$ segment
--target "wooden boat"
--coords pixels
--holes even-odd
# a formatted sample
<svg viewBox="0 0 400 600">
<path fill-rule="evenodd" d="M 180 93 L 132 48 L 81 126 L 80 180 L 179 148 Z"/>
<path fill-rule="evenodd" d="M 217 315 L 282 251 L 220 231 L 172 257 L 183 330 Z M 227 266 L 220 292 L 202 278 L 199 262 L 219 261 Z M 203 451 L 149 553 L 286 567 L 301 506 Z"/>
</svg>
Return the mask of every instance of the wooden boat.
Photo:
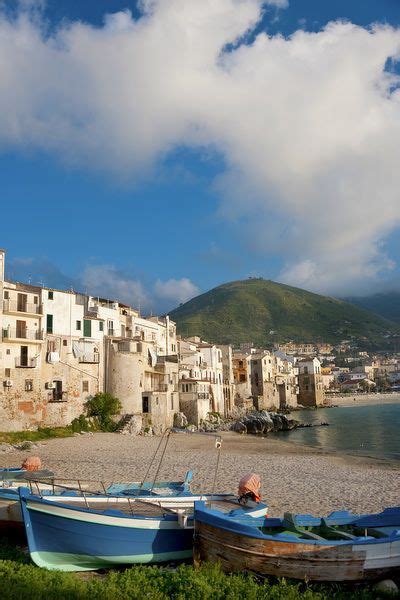
<svg viewBox="0 0 400 600">
<path fill-rule="evenodd" d="M 140 563 L 153 563 L 190 558 L 192 554 L 193 528 L 193 516 L 189 510 L 177 509 L 166 509 L 158 505 L 153 499 L 146 502 L 141 498 L 132 498 L 123 505 L 118 497 L 114 507 L 110 497 L 104 507 L 99 505 L 94 508 L 82 508 L 65 501 L 55 501 L 31 494 L 27 488 L 20 488 L 19 492 L 23 517 L 31 558 L 38 566 L 65 571 L 77 571 L 88 570 Z M 258 505 L 250 506 L 246 509 L 238 508 L 238 502 L 225 499 L 217 503 L 239 519 L 248 514 L 260 515 L 260 510 L 266 511 L 268 507 Z"/>
<path fill-rule="evenodd" d="M 29 486 L 30 491 L 53 502 L 59 501 L 72 504 L 78 507 L 86 507 L 105 506 L 110 503 L 115 507 L 129 506 L 131 499 L 137 498 L 149 502 L 154 501 L 162 508 L 170 508 L 193 509 L 194 502 L 200 500 L 207 501 L 211 496 L 204 494 L 194 495 L 191 491 L 190 486 L 193 476 L 192 471 L 188 471 L 183 481 L 145 482 L 133 482 L 114 484 L 109 486 L 88 480 L 75 480 L 53 479 L 42 481 L 36 478 L 45 472 L 17 474 L 12 481 L 3 482 L 3 486 L 0 486 L 0 529 L 11 529 L 18 533 L 24 533 L 24 529 L 20 503 L 19 490 L 21 486 Z M 230 494 L 219 494 L 215 497 L 220 501 L 233 498 Z M 104 492 L 94 491 L 89 490 L 97 485 Z M 265 515 L 265 509 L 260 509 L 261 513 Z"/>
<path fill-rule="evenodd" d="M 238 522 L 228 514 L 208 508 L 203 502 L 195 503 L 195 557 L 197 561 L 219 561 L 224 571 L 253 571 L 265 575 L 315 581 L 359 581 L 378 578 L 400 568 L 400 507 L 386 509 L 382 513 L 358 516 L 345 511 L 332 512 L 327 518 L 317 518 L 310 515 L 293 515 L 286 512 L 283 518 L 248 519 Z"/>
</svg>

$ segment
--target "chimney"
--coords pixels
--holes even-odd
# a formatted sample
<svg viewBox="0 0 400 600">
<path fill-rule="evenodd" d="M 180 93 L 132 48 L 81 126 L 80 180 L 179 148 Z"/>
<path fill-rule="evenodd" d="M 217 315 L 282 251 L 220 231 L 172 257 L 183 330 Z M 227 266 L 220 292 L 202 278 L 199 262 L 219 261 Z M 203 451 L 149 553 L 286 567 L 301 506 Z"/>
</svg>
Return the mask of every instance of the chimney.
<svg viewBox="0 0 400 600">
<path fill-rule="evenodd" d="M 5 268 L 5 256 L 6 252 L 4 249 L 0 249 L 0 282 L 4 282 Z"/>
</svg>

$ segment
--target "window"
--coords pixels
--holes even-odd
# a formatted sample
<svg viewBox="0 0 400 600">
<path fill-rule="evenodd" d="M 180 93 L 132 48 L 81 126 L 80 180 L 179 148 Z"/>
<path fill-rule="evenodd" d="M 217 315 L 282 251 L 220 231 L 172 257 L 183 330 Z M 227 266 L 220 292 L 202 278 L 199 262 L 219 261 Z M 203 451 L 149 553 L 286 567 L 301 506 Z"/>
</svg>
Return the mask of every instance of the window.
<svg viewBox="0 0 400 600">
<path fill-rule="evenodd" d="M 99 323 L 99 331 L 102 331 L 100 332 L 104 331 L 104 323 L 105 322 L 101 321 Z"/>
<path fill-rule="evenodd" d="M 82 392 L 84 393 L 88 393 L 89 391 L 89 381 L 85 380 L 86 381 L 82 381 Z"/>
<path fill-rule="evenodd" d="M 53 300 L 54 299 L 54 295 L 53 291 L 48 291 L 48 298 L 49 300 Z"/>
<path fill-rule="evenodd" d="M 91 320 L 85 319 L 84 318 L 83 327 L 83 333 L 84 337 L 91 337 Z"/>
<path fill-rule="evenodd" d="M 68 344 L 68 343 L 67 339 L 64 339 L 63 342 L 63 346 L 67 346 Z"/>
<path fill-rule="evenodd" d="M 149 413 L 149 399 L 147 396 L 143 396 L 142 399 L 142 412 L 145 413 Z"/>
<path fill-rule="evenodd" d="M 52 334 L 53 332 L 53 315 L 51 314 L 47 314 L 46 321 L 46 332 Z"/>
<path fill-rule="evenodd" d="M 33 380 L 29 379 L 27 380 L 25 380 L 25 391 L 33 391 Z"/>
<path fill-rule="evenodd" d="M 9 368 L 5 368 L 5 376 L 6 378 L 10 378 L 11 376 L 11 369 Z"/>
<path fill-rule="evenodd" d="M 4 299 L 8 300 L 9 298 L 9 293 L 8 291 L 4 291 Z"/>
<path fill-rule="evenodd" d="M 78 320 L 76 322 L 76 330 L 79 330 L 80 332 L 81 328 L 81 322 L 82 321 Z"/>
<path fill-rule="evenodd" d="M 38 304 L 38 296 L 34 296 L 33 301 L 35 306 L 36 305 Z"/>
<path fill-rule="evenodd" d="M 9 355 L 10 355 L 10 349 L 6 349 L 6 354 Z"/>
<path fill-rule="evenodd" d="M 304 374 L 308 374 L 308 367 L 306 366 L 304 366 Z"/>
<path fill-rule="evenodd" d="M 23 367 L 27 367 L 28 365 L 28 346 L 20 346 L 20 366 Z"/>
<path fill-rule="evenodd" d="M 58 402 L 56 401 L 61 401 L 63 400 L 63 396 L 62 381 L 60 380 L 54 380 L 54 382 L 53 382 L 55 386 L 53 389 L 53 401 Z"/>
<path fill-rule="evenodd" d="M 246 375 L 244 374 L 240 374 L 239 379 L 240 382 L 246 382 Z"/>
</svg>

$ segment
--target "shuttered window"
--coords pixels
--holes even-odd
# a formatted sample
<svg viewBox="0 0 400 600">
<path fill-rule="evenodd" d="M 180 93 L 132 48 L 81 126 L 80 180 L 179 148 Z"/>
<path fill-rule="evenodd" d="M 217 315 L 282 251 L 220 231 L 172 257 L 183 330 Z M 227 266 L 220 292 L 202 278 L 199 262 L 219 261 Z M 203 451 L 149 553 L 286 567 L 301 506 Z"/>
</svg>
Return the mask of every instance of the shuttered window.
<svg viewBox="0 0 400 600">
<path fill-rule="evenodd" d="M 91 337 L 91 320 L 86 319 L 84 320 L 84 324 L 83 331 L 84 337 Z"/>
</svg>

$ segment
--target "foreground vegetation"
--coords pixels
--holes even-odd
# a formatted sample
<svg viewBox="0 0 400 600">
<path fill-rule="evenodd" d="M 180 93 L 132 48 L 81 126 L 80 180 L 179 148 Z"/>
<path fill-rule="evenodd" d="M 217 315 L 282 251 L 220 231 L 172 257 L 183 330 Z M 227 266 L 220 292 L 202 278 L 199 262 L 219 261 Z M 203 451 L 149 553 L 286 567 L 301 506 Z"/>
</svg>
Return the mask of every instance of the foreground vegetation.
<svg viewBox="0 0 400 600">
<path fill-rule="evenodd" d="M 304 583 L 293 583 L 285 581 L 258 581 L 250 575 L 224 575 L 217 565 L 205 565 L 198 569 L 188 565 L 182 565 L 176 568 L 139 566 L 122 571 L 112 571 L 105 575 L 61 573 L 43 570 L 33 565 L 25 553 L 4 540 L 0 544 L 0 576 L 2 600 L 61 600 L 77 599 L 116 600 L 140 599 L 159 600 L 175 599 L 180 600 L 215 600 L 243 598 L 247 600 L 327 600 L 332 598 L 351 600 L 372 600 L 376 596 L 364 587 L 350 589 L 345 587 L 308 585 Z"/>
<path fill-rule="evenodd" d="M 121 407 L 120 400 L 108 393 L 98 393 L 86 402 L 84 413 L 72 421 L 70 425 L 65 427 L 41 428 L 35 431 L 7 432 L 0 433 L 0 443 L 4 443 L 15 444 L 23 441 L 30 442 L 35 442 L 52 438 L 64 438 L 83 431 L 98 431 L 111 432 L 116 430 L 118 424 L 114 417 L 120 413 Z"/>
<path fill-rule="evenodd" d="M 72 436 L 74 432 L 71 426 L 66 427 L 48 428 L 40 428 L 35 431 L 7 432 L 0 432 L 0 443 L 4 443 L 15 444 L 23 441 L 34 442 L 56 437 L 61 438 Z"/>
</svg>

